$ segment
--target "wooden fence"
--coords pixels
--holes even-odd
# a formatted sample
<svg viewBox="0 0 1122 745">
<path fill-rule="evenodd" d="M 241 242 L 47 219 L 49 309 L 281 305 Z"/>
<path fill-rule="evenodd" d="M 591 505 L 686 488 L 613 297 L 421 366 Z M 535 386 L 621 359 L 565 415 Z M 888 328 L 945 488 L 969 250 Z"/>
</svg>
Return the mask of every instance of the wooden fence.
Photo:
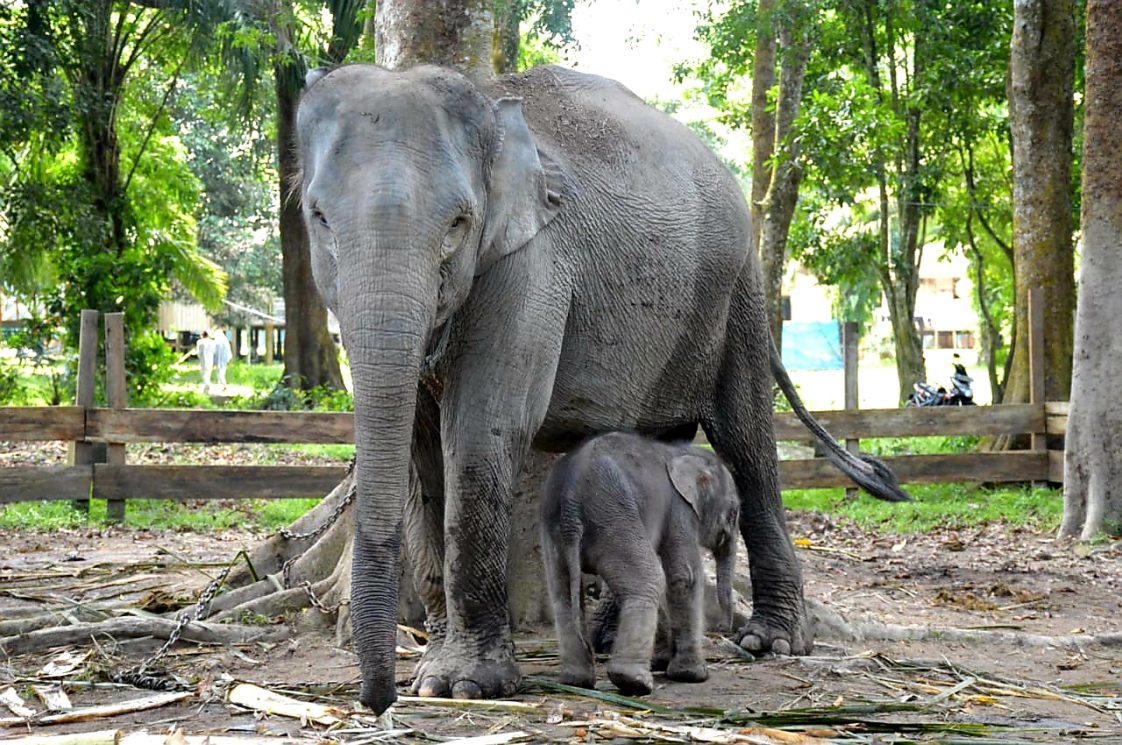
<svg viewBox="0 0 1122 745">
<path fill-rule="evenodd" d="M 32 500 L 108 500 L 110 520 L 123 518 L 125 499 L 153 498 L 181 500 L 262 498 L 302 498 L 323 496 L 343 478 L 345 467 L 330 466 L 129 465 L 124 450 L 128 443 L 354 443 L 353 415 L 346 413 L 235 411 L 227 410 L 128 409 L 125 405 L 123 324 L 120 314 L 106 314 L 106 388 L 109 407 L 93 406 L 97 323 L 97 312 L 83 311 L 76 406 L 65 407 L 0 407 L 0 441 L 70 441 L 69 465 L 0 468 L 0 504 Z M 1043 402 L 1042 350 L 1033 343 L 1033 403 L 994 406 L 825 411 L 814 414 L 832 434 L 851 446 L 862 438 L 965 435 L 1029 435 L 1030 449 L 1014 451 L 884 457 L 903 483 L 969 482 L 1063 482 L 1063 452 L 1046 450 L 1047 435 L 1065 434 L 1068 404 Z M 849 486 L 853 485 L 823 458 L 780 461 L 780 479 L 785 489 Z M 811 436 L 790 412 L 775 414 L 776 440 L 807 440 Z M 106 462 L 93 463 L 94 445 L 106 443 Z M 847 403 L 856 402 L 856 390 L 847 392 Z"/>
</svg>

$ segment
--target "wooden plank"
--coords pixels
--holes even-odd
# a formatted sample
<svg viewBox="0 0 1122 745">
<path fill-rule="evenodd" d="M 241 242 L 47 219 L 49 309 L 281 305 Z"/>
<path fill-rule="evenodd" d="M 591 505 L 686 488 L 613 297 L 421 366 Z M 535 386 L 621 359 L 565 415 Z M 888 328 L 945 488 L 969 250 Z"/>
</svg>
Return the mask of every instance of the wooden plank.
<svg viewBox="0 0 1122 745">
<path fill-rule="evenodd" d="M 1009 452 L 899 456 L 882 458 L 896 474 L 901 483 L 998 482 L 1021 482 L 1047 479 L 1049 470 L 1047 454 L 1028 451 Z M 822 457 L 817 459 L 780 461 L 780 481 L 783 489 L 807 488 L 849 487 L 853 483 Z"/>
<path fill-rule="evenodd" d="M 1045 425 L 1043 406 L 1030 404 L 1012 404 L 992 406 L 937 407 L 813 412 L 814 416 L 838 439 L 879 437 L 1021 434 L 1042 431 Z M 776 440 L 804 440 L 810 437 L 809 433 L 791 412 L 776 412 L 774 419 Z"/>
<path fill-rule="evenodd" d="M 149 466 L 97 464 L 94 468 L 94 497 L 106 499 L 160 499 L 187 500 L 304 498 L 323 497 L 342 480 L 346 473 L 346 466 Z"/>
<path fill-rule="evenodd" d="M 90 439 L 117 442 L 286 443 L 354 443 L 353 415 L 349 413 L 323 412 L 276 412 L 228 410 L 128 409 L 117 411 L 106 409 L 94 409 L 87 412 L 87 435 Z"/>
<path fill-rule="evenodd" d="M 127 392 L 125 366 L 124 313 L 117 312 L 105 314 L 106 356 L 106 396 L 109 407 L 115 410 L 124 409 L 127 405 Z M 126 445 L 122 443 L 109 443 L 106 447 L 106 463 L 116 465 L 124 465 L 126 461 Z M 107 521 L 111 523 L 123 523 L 125 516 L 125 502 L 121 500 L 109 500 L 107 504 Z"/>
<path fill-rule="evenodd" d="M 0 440 L 15 441 L 40 441 L 63 440 L 71 441 L 83 438 L 85 429 L 84 408 L 76 406 L 68 407 L 0 407 Z"/>
<path fill-rule="evenodd" d="M 1069 410 L 1069 402 L 1047 402 L 1045 405 L 1045 423 L 1046 433 L 1050 435 L 1066 435 Z"/>
<path fill-rule="evenodd" d="M 39 500 L 62 500 L 85 501 L 89 499 L 92 475 L 92 467 L 88 465 L 80 466 L 12 467 L 0 468 L 0 504 Z"/>
<path fill-rule="evenodd" d="M 1064 464 L 1065 460 L 1065 453 L 1061 450 L 1047 450 L 1049 467 L 1048 474 L 1048 481 L 1055 484 L 1063 484 L 1064 480 L 1065 468 Z"/>
</svg>

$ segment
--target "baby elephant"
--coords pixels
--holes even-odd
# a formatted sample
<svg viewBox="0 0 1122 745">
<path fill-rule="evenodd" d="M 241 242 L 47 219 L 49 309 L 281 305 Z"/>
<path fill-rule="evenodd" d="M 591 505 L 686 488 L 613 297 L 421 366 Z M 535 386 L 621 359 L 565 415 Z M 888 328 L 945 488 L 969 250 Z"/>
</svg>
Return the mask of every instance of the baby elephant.
<svg viewBox="0 0 1122 745">
<path fill-rule="evenodd" d="M 716 560 L 719 604 L 729 626 L 732 620 L 732 584 L 738 532 L 739 501 L 732 476 L 712 451 L 651 440 L 633 434 L 611 433 L 591 439 L 557 463 L 546 480 L 542 504 L 542 544 L 562 663 L 561 682 L 590 689 L 595 683 L 594 655 L 584 624 L 581 570 L 599 575 L 620 605 L 619 623 L 608 668 L 609 679 L 626 695 L 644 695 L 652 692 L 651 660 L 662 601 L 669 618 L 669 661 L 665 674 L 674 681 L 701 682 L 708 676 L 702 652 L 704 573 L 699 545 L 711 550 Z"/>
</svg>

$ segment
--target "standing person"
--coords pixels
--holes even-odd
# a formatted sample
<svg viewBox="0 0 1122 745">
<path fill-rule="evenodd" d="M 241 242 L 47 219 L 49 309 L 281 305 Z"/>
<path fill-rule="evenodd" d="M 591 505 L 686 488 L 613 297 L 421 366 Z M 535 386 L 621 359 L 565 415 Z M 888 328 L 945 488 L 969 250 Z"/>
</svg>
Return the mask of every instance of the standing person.
<svg viewBox="0 0 1122 745">
<path fill-rule="evenodd" d="M 196 350 L 201 368 L 201 372 L 204 394 L 209 394 L 211 374 L 215 359 L 216 347 L 215 342 L 204 329 L 196 345 Z"/>
<path fill-rule="evenodd" d="M 223 331 L 219 329 L 215 333 L 214 339 L 215 349 L 215 363 L 217 375 L 217 384 L 224 389 L 227 385 L 226 378 L 226 370 L 232 356 L 230 344 L 228 339 Z"/>
</svg>

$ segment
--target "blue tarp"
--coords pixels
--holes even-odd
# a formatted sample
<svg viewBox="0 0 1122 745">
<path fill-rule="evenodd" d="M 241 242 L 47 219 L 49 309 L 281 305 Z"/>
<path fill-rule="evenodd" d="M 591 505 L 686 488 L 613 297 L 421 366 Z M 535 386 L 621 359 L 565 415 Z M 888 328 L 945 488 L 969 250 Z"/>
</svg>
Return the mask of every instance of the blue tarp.
<svg viewBox="0 0 1122 745">
<path fill-rule="evenodd" d="M 789 370 L 840 370 L 844 369 L 841 341 L 840 325 L 839 321 L 815 322 L 799 322 L 787 321 L 783 323 L 782 356 L 785 367 Z"/>
</svg>

